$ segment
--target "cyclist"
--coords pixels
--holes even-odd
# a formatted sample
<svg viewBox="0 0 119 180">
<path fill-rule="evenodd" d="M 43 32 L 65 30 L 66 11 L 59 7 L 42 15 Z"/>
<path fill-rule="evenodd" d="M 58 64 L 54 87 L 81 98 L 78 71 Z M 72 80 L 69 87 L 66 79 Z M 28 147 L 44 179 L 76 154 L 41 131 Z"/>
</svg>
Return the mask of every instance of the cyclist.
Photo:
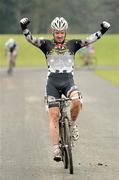
<svg viewBox="0 0 119 180">
<path fill-rule="evenodd" d="M 92 56 L 94 56 L 95 52 L 95 50 L 92 44 L 88 44 L 87 46 L 82 48 L 81 50 L 80 48 L 80 51 L 82 55 L 83 65 L 86 66 L 90 65 L 92 62 Z"/>
<path fill-rule="evenodd" d="M 7 70 L 8 74 L 11 74 L 13 69 L 14 66 L 15 68 L 15 62 L 17 54 L 17 44 L 15 40 L 11 38 L 7 40 L 5 44 L 5 53 L 7 54 L 8 66 L 8 72 Z"/>
<path fill-rule="evenodd" d="M 59 116 L 59 104 L 54 101 L 56 98 L 60 98 L 62 94 L 63 94 L 68 97 L 74 97 L 78 99 L 72 100 L 72 104 L 70 112 L 71 112 L 71 118 L 72 122 L 73 130 L 72 129 L 73 139 L 76 141 L 79 137 L 78 127 L 77 126 L 76 121 L 81 108 L 80 95 L 80 93 L 77 86 L 75 85 L 73 77 L 74 63 L 74 57 L 76 52 L 81 48 L 88 45 L 88 44 L 92 43 L 101 38 L 102 35 L 109 29 L 110 25 L 108 22 L 103 21 L 101 25 L 101 30 L 98 31 L 87 38 L 83 40 L 78 39 L 66 40 L 68 25 L 67 21 L 62 17 L 56 17 L 51 23 L 52 34 L 53 36 L 53 40 L 43 39 L 42 40 L 39 38 L 33 37 L 27 26 L 30 22 L 31 21 L 27 18 L 22 18 L 20 21 L 21 27 L 26 38 L 28 42 L 32 43 L 32 44 L 40 49 L 45 54 L 46 60 L 48 67 L 48 74 L 46 88 L 49 109 L 50 127 L 51 139 L 53 146 L 53 148 L 54 160 L 59 161 L 61 160 L 61 157 L 59 145 L 58 139 L 59 141 L 59 122 L 58 124 Z"/>
</svg>

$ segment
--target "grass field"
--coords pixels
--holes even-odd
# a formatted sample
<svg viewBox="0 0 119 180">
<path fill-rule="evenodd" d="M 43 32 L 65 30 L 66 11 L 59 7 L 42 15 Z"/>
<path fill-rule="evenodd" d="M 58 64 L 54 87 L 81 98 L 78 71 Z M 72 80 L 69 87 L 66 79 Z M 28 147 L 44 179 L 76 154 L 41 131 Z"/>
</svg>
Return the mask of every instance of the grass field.
<svg viewBox="0 0 119 180">
<path fill-rule="evenodd" d="M 37 48 L 33 47 L 31 44 L 26 41 L 23 35 L 0 35 L 0 67 L 8 66 L 7 65 L 7 63 L 4 49 L 4 45 L 7 39 L 10 38 L 14 38 L 17 42 L 19 46 L 19 50 L 17 59 L 16 64 L 17 66 L 22 67 L 35 67 L 46 66 L 45 58 L 43 53 Z M 104 35 L 100 40 L 94 43 L 95 50 L 96 52 L 97 62 L 99 66 L 110 66 L 114 67 L 115 66 L 119 66 L 119 35 Z M 102 77 L 109 80 L 113 81 L 116 85 L 119 85 L 119 75 L 118 71 L 97 71 L 96 73 Z M 67 39 L 71 39 L 73 38 L 78 39 L 82 39 L 88 36 L 89 35 L 68 35 Z M 76 55 L 76 64 L 78 65 L 80 58 L 79 51 Z M 51 39 L 52 37 L 48 35 L 33 35 L 46 38 Z"/>
<path fill-rule="evenodd" d="M 96 74 L 100 76 L 104 79 L 109 81 L 113 84 L 119 87 L 119 70 L 110 70 L 104 71 L 106 70 L 100 70 L 96 71 Z"/>
</svg>

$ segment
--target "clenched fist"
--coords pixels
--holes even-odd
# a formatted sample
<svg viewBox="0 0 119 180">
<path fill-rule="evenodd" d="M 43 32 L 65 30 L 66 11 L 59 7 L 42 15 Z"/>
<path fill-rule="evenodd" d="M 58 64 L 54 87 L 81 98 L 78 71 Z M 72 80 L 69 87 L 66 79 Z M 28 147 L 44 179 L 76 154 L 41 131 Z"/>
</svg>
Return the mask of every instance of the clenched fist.
<svg viewBox="0 0 119 180">
<path fill-rule="evenodd" d="M 104 20 L 101 24 L 101 33 L 104 34 L 110 27 L 110 23 L 109 23 L 105 21 Z"/>
<path fill-rule="evenodd" d="M 22 30 L 24 30 L 28 27 L 27 26 L 30 22 L 30 20 L 29 19 L 25 17 L 26 18 L 22 18 L 20 21 L 20 23 Z"/>
</svg>

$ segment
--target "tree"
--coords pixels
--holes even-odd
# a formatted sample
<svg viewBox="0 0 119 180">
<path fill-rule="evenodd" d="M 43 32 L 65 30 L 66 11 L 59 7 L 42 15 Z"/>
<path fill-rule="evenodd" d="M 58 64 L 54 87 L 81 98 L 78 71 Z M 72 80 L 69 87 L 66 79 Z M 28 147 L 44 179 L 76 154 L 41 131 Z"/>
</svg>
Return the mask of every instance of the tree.
<svg viewBox="0 0 119 180">
<path fill-rule="evenodd" d="M 118 28 L 119 10 L 119 1 L 117 0 L 99 0 L 101 1 L 95 0 L 73 0 L 75 1 L 67 0 L 62 0 L 58 1 L 54 0 L 20 0 L 1 0 L 0 3 L 0 23 L 1 21 L 0 29 L 0 33 L 21 33 L 19 22 L 22 17 L 26 17 L 30 18 L 31 21 L 30 28 L 33 33 L 47 33 L 50 26 L 51 21 L 57 16 L 62 16 L 68 21 L 69 25 L 69 32 L 72 33 L 91 33 L 99 29 L 99 26 L 102 21 L 105 20 L 110 22 L 112 27 L 109 32 L 113 33 L 117 33 L 119 32 Z"/>
</svg>

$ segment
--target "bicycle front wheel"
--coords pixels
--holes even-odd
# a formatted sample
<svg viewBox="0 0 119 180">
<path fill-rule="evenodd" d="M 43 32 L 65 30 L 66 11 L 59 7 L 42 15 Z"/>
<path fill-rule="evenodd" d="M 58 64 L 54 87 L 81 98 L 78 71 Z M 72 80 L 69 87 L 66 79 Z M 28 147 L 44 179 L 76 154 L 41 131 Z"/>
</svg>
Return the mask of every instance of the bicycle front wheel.
<svg viewBox="0 0 119 180">
<path fill-rule="evenodd" d="M 63 120 L 63 123 L 60 123 L 60 129 L 59 127 L 60 132 L 59 130 L 60 134 L 60 142 L 59 140 L 60 147 L 62 154 L 62 159 L 64 166 L 65 169 L 68 169 L 68 156 L 67 152 L 65 139 L 67 139 L 65 137 L 67 136 L 65 135 L 66 133 L 64 122 Z"/>
<path fill-rule="evenodd" d="M 65 135 L 65 145 L 68 157 L 68 166 L 70 174 L 73 174 L 73 163 L 72 150 L 71 141 L 71 137 L 70 126 L 68 117 L 65 117 L 64 120 L 64 128 L 65 132 L 64 137 Z"/>
</svg>

